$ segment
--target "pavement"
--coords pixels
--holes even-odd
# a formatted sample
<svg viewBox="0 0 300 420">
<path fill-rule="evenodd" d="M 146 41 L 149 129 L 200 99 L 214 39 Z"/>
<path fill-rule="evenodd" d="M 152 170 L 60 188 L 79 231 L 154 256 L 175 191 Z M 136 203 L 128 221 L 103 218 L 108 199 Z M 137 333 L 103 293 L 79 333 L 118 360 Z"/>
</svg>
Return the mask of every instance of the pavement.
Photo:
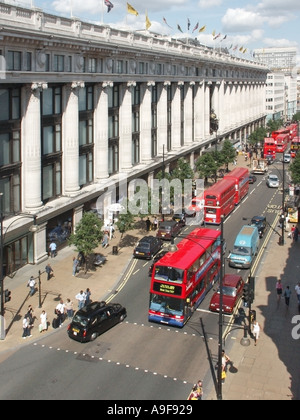
<svg viewBox="0 0 300 420">
<path fill-rule="evenodd" d="M 260 337 L 256 347 L 251 336 L 249 346 L 240 345 L 240 341 L 245 333 L 240 329 L 226 335 L 225 348 L 235 369 L 228 371 L 226 379 L 222 387 L 222 400 L 300 400 L 300 359 L 299 355 L 300 321 L 297 297 L 294 288 L 300 278 L 300 243 L 295 243 L 286 235 L 284 245 L 278 245 L 278 235 L 272 233 L 263 258 L 256 273 L 255 282 L 255 299 L 252 307 L 256 312 L 256 317 L 261 327 Z M 11 301 L 5 304 L 6 337 L 0 341 L 0 362 L 23 346 L 35 341 L 44 335 L 56 333 L 51 324 L 46 332 L 40 333 L 38 329 L 39 319 L 42 310 L 46 311 L 50 323 L 54 317 L 54 309 L 60 300 L 70 298 L 77 310 L 77 302 L 74 296 L 80 291 L 90 287 L 92 300 L 106 300 L 108 296 L 117 292 L 121 278 L 130 263 L 134 246 L 138 240 L 147 233 L 142 223 L 137 228 L 126 233 L 123 238 L 117 230 L 107 249 L 100 247 L 94 252 L 100 252 L 107 257 L 106 263 L 94 271 L 82 272 L 72 277 L 72 258 L 77 255 L 74 248 L 67 246 L 58 252 L 56 258 L 51 258 L 38 265 L 28 265 L 18 270 L 13 278 L 7 277 L 4 280 L 5 289 L 11 290 Z M 27 310 L 28 305 L 32 305 L 36 319 L 32 331 L 32 337 L 22 340 L 22 319 Z M 292 291 L 289 309 L 282 298 L 278 305 L 275 285 L 278 278 L 282 279 L 283 289 L 288 283 Z M 211 384 L 204 384 L 204 400 L 217 400 L 216 393 L 212 380 Z M 36 278 L 38 289 L 34 295 L 30 297 L 27 282 L 31 275 Z M 45 267 L 49 261 L 54 271 L 54 277 L 47 281 Z M 237 166 L 247 165 L 242 156 L 238 156 Z M 118 246 L 118 254 L 113 254 L 113 246 Z M 199 379 L 195 373 L 195 383 Z M 248 309 L 244 307 L 246 314 Z M 63 328 L 67 325 L 66 321 Z"/>
</svg>

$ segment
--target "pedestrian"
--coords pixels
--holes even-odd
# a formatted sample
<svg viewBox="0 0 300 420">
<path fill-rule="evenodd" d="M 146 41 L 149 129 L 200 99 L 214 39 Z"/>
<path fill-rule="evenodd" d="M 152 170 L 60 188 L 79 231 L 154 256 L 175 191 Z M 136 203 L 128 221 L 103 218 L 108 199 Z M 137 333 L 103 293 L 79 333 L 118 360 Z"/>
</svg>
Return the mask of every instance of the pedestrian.
<svg viewBox="0 0 300 420">
<path fill-rule="evenodd" d="M 25 339 L 32 336 L 30 333 L 29 324 L 29 318 L 25 315 L 22 322 L 23 331 L 22 338 Z"/>
<path fill-rule="evenodd" d="M 77 256 L 78 263 L 77 270 L 77 272 L 79 267 L 83 267 L 84 263 L 85 263 L 85 259 L 83 251 L 80 251 Z M 74 262 L 74 257 L 73 260 Z"/>
<path fill-rule="evenodd" d="M 198 388 L 196 384 L 195 384 L 192 389 L 192 392 L 190 394 L 188 399 L 191 400 L 197 400 L 199 399 Z"/>
<path fill-rule="evenodd" d="M 47 322 L 47 314 L 44 309 L 40 315 L 40 319 L 39 330 L 41 334 L 42 332 L 47 330 L 48 327 Z"/>
<path fill-rule="evenodd" d="M 33 327 L 34 319 L 35 318 L 34 313 L 32 306 L 33 305 L 29 305 L 27 311 L 26 315 L 25 315 L 27 319 L 28 317 L 29 323 L 29 330 Z"/>
<path fill-rule="evenodd" d="M 285 303 L 288 309 L 289 305 L 291 293 L 291 291 L 288 284 L 286 287 L 283 295 L 285 299 Z"/>
<path fill-rule="evenodd" d="M 149 231 L 150 231 L 151 223 L 150 218 L 149 220 L 149 216 L 146 221 L 146 230 Z"/>
<path fill-rule="evenodd" d="M 57 247 L 56 243 L 52 241 L 49 246 L 50 254 L 51 258 L 54 258 L 57 254 Z"/>
<path fill-rule="evenodd" d="M 258 322 L 259 321 L 254 321 L 252 329 L 252 331 L 254 338 L 255 344 L 254 344 L 256 347 L 257 343 L 257 342 L 259 338 L 260 330 L 260 326 Z"/>
<path fill-rule="evenodd" d="M 67 314 L 69 320 L 73 318 L 74 311 L 73 308 L 73 302 L 68 298 L 66 301 L 65 307 Z"/>
<path fill-rule="evenodd" d="M 85 306 L 91 303 L 92 302 L 90 298 L 91 294 L 91 292 L 89 288 L 87 288 L 85 294 L 86 295 L 85 302 Z"/>
<path fill-rule="evenodd" d="M 296 226 L 293 233 L 293 241 L 296 242 L 298 241 L 299 231 L 298 226 Z"/>
<path fill-rule="evenodd" d="M 86 296 L 82 289 L 75 297 L 78 301 L 78 308 L 81 309 L 85 304 Z"/>
<path fill-rule="evenodd" d="M 47 274 L 47 280 L 50 280 L 51 277 L 54 276 L 54 272 L 50 264 L 51 263 L 48 263 L 45 268 L 45 270 Z"/>
<path fill-rule="evenodd" d="M 282 294 L 282 286 L 281 281 L 279 278 L 276 283 L 276 287 L 277 299 L 277 304 L 279 305 Z"/>
<path fill-rule="evenodd" d="M 102 242 L 102 247 L 105 248 L 109 245 L 109 238 L 108 233 L 109 232 L 105 231 Z"/>
<path fill-rule="evenodd" d="M 154 230 L 157 230 L 158 226 L 158 220 L 156 216 L 153 221 L 153 226 Z"/>
<path fill-rule="evenodd" d="M 291 228 L 290 232 L 288 233 L 288 237 L 293 239 L 295 229 L 295 225 L 294 224 Z"/>
<path fill-rule="evenodd" d="M 56 307 L 55 311 L 59 321 L 59 327 L 62 327 L 64 321 L 65 311 L 65 306 L 63 300 L 61 299 L 59 303 Z"/>
<path fill-rule="evenodd" d="M 295 290 L 297 297 L 299 306 L 300 304 L 300 282 L 297 282 L 299 283 L 295 286 Z"/>
<path fill-rule="evenodd" d="M 197 386 L 198 400 L 202 400 L 203 394 L 203 384 L 201 380 L 198 380 L 197 382 Z"/>
<path fill-rule="evenodd" d="M 231 363 L 231 361 L 229 357 L 225 352 L 225 350 L 222 350 L 222 370 L 226 372 L 227 372 L 227 365 Z"/>
<path fill-rule="evenodd" d="M 113 224 L 114 223 L 110 223 L 109 228 L 109 238 L 110 240 L 113 239 L 114 235 L 114 231 L 115 231 Z"/>
<path fill-rule="evenodd" d="M 30 296 L 34 296 L 33 295 L 35 292 L 35 287 L 36 283 L 35 280 L 33 276 L 31 276 L 29 280 L 27 285 L 28 285 L 29 288 L 30 286 Z"/>
<path fill-rule="evenodd" d="M 77 270 L 79 267 L 79 262 L 78 260 L 74 255 L 73 259 L 72 274 L 72 276 L 76 276 Z"/>
</svg>

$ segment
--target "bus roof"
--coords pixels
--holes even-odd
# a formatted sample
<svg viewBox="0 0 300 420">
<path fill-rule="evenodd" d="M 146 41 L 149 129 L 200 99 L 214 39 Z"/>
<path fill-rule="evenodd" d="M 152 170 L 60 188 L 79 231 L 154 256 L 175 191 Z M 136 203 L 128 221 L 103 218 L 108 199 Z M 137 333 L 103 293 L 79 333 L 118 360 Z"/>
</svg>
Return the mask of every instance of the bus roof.
<svg viewBox="0 0 300 420">
<path fill-rule="evenodd" d="M 275 144 L 275 139 L 271 137 L 266 137 L 268 138 L 264 138 L 264 144 Z"/>
<path fill-rule="evenodd" d="M 232 177 L 237 178 L 244 175 L 249 174 L 249 169 L 244 167 L 237 167 L 231 171 L 224 176 L 224 178 Z"/>
<path fill-rule="evenodd" d="M 227 189 L 228 187 L 233 186 L 235 187 L 235 183 L 234 179 L 230 178 L 225 178 L 224 176 L 224 178 L 205 190 L 204 192 L 204 196 L 210 195 L 213 194 L 220 193 Z"/>
<path fill-rule="evenodd" d="M 276 139 L 276 140 L 281 139 L 285 139 L 286 137 L 289 138 L 289 137 L 288 133 L 281 133 L 283 134 L 279 134 Z"/>
<path fill-rule="evenodd" d="M 197 258 L 204 253 L 206 249 L 210 247 L 217 238 L 221 236 L 221 232 L 217 230 L 206 228 L 196 228 L 188 235 L 177 244 L 177 252 L 169 252 L 160 259 L 155 265 L 160 266 L 160 265 L 174 267 L 182 270 L 186 268 L 191 266 Z"/>
</svg>

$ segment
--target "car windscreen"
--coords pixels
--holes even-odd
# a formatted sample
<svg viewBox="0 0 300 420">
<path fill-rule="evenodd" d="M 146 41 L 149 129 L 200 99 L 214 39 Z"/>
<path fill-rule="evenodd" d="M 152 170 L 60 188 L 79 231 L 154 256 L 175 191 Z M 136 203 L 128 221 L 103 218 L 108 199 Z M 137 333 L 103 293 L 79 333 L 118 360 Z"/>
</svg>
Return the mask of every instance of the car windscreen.
<svg viewBox="0 0 300 420">
<path fill-rule="evenodd" d="M 235 297 L 237 292 L 236 288 L 235 287 L 225 286 L 223 288 L 223 295 L 228 296 Z M 220 294 L 220 289 L 218 289 L 217 293 Z"/>
</svg>

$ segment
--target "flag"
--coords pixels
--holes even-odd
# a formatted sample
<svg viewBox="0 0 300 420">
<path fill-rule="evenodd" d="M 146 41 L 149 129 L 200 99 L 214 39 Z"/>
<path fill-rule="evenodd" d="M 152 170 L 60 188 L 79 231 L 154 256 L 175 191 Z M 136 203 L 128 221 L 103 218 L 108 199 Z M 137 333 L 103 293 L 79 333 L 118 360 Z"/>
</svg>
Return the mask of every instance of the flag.
<svg viewBox="0 0 300 420">
<path fill-rule="evenodd" d="M 104 0 L 104 2 L 107 7 L 107 12 L 111 12 L 109 11 L 115 6 L 108 0 Z"/>
<path fill-rule="evenodd" d="M 193 32 L 198 29 L 199 23 L 198 21 L 194 28 L 192 32 Z"/>
<path fill-rule="evenodd" d="M 246 47 L 243 51 L 243 55 L 247 50 L 247 48 Z"/>
<path fill-rule="evenodd" d="M 227 37 L 227 35 L 225 35 L 222 39 L 221 41 L 225 40 Z"/>
<path fill-rule="evenodd" d="M 146 19 L 145 17 L 146 21 L 146 29 L 148 30 L 151 26 L 152 25 L 148 17 L 147 10 L 146 12 Z"/>
<path fill-rule="evenodd" d="M 173 29 L 167 22 L 165 18 L 163 16 L 163 21 L 166 25 L 172 29 Z"/>
<path fill-rule="evenodd" d="M 220 37 L 221 34 L 220 33 L 218 34 L 215 36 L 214 36 L 213 40 L 218 39 L 216 38 Z"/>
<path fill-rule="evenodd" d="M 127 12 L 131 14 L 133 14 L 137 16 L 138 16 L 138 12 L 127 2 Z"/>
<path fill-rule="evenodd" d="M 204 31 L 206 29 L 206 25 L 202 26 L 199 30 L 199 33 Z"/>
<path fill-rule="evenodd" d="M 191 23 L 190 24 L 190 20 L 188 17 L 187 22 L 187 30 L 189 31 Z"/>
<path fill-rule="evenodd" d="M 244 48 L 242 45 L 239 49 L 240 52 L 242 52 Z"/>
<path fill-rule="evenodd" d="M 230 50 L 233 46 L 233 44 L 231 44 L 231 45 L 228 49 Z"/>
<path fill-rule="evenodd" d="M 234 52 L 238 47 L 238 45 L 236 45 L 233 49 Z"/>
<path fill-rule="evenodd" d="M 212 35 L 214 38 L 215 36 L 215 30 L 213 30 Z"/>
<path fill-rule="evenodd" d="M 177 27 L 179 31 L 183 33 L 183 32 L 179 24 L 177 24 Z"/>
</svg>

